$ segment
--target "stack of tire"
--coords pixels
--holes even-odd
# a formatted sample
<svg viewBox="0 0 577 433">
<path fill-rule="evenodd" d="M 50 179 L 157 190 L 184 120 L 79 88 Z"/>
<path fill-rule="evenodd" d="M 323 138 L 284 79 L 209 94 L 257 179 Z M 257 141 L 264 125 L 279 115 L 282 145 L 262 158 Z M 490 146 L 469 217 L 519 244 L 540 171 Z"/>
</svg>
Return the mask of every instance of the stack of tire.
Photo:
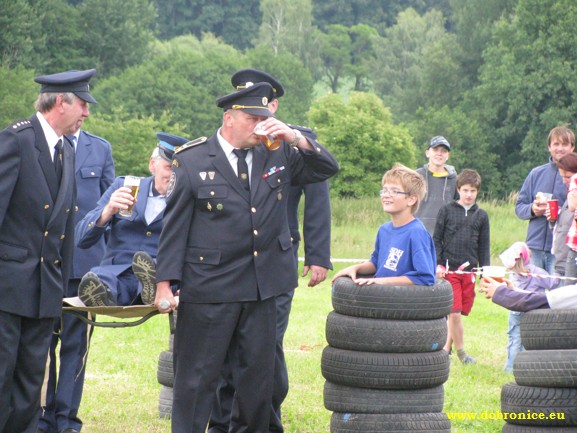
<svg viewBox="0 0 577 433">
<path fill-rule="evenodd" d="M 330 426 L 331 433 L 370 432 L 410 432 L 449 433 L 451 426 L 446 414 L 442 412 L 444 400 L 443 385 L 449 377 L 450 358 L 443 348 L 447 335 L 446 317 L 452 308 L 452 287 L 446 280 L 438 279 L 434 286 L 357 285 L 349 277 L 341 277 L 334 281 L 332 293 L 333 310 L 327 317 L 326 330 L 327 346 L 322 353 L 321 368 L 325 380 L 324 397 L 325 407 L 332 412 Z"/>
<path fill-rule="evenodd" d="M 557 310 L 536 310 L 526 313 L 521 320 L 521 338 L 526 351 L 519 353 L 515 359 L 513 370 L 515 381 L 503 386 L 501 394 L 501 410 L 506 422 L 502 430 L 503 433 L 568 433 L 577 432 L 577 309 L 559 309 Z M 562 414 L 562 418 L 556 414 Z"/>
<path fill-rule="evenodd" d="M 175 311 L 169 319 L 171 321 L 169 339 L 169 349 L 162 351 L 159 355 L 157 374 L 157 381 L 161 386 L 159 398 L 159 417 L 162 419 L 170 419 L 172 414 L 174 375 L 173 362 L 174 334 L 174 329 L 177 317 L 177 312 Z"/>
</svg>

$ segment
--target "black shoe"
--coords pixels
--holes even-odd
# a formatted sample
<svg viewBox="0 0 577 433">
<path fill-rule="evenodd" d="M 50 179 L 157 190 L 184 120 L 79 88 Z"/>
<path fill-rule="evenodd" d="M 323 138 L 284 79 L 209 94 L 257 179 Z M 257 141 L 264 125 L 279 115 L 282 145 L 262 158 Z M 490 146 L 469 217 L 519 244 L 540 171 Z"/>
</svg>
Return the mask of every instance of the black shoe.
<svg viewBox="0 0 577 433">
<path fill-rule="evenodd" d="M 143 304 L 150 305 L 154 303 L 156 295 L 156 266 L 154 261 L 150 255 L 142 251 L 134 253 L 132 264 L 132 268 L 133 272 L 142 285 L 141 296 Z"/>
<path fill-rule="evenodd" d="M 79 430 L 77 430 L 73 428 L 68 428 L 63 430 L 59 433 L 80 433 Z"/>
<path fill-rule="evenodd" d="M 98 277 L 97 275 L 91 272 L 87 272 L 84 276 L 79 284 L 78 295 L 81 301 L 87 306 L 115 306 L 116 303 L 110 290 Z"/>
</svg>

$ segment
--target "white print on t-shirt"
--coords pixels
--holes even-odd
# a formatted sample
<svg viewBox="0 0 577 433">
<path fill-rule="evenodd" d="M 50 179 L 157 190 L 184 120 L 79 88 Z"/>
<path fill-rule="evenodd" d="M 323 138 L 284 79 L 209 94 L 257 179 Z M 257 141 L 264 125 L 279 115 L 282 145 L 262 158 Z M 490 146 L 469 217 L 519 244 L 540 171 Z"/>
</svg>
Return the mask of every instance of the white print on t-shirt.
<svg viewBox="0 0 577 433">
<path fill-rule="evenodd" d="M 404 251 L 397 248 L 391 248 L 389 254 L 389 255 L 383 267 L 393 271 L 397 271 L 397 266 L 400 259 L 404 252 Z"/>
</svg>

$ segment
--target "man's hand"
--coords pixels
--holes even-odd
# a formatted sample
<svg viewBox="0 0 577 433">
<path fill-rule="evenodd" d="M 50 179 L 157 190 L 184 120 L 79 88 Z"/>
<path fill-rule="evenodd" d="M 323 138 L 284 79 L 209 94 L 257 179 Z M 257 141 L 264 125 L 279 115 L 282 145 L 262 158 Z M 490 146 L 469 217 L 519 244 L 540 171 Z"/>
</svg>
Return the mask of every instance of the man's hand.
<svg viewBox="0 0 577 433">
<path fill-rule="evenodd" d="M 109 201 L 103 209 L 101 215 L 96 224 L 101 227 L 107 224 L 112 218 L 119 210 L 124 209 L 124 210 L 128 209 L 130 205 L 134 204 L 136 200 L 132 195 L 130 188 L 122 186 L 112 193 Z"/>
<path fill-rule="evenodd" d="M 314 265 L 309 266 L 305 265 L 303 269 L 302 276 L 306 277 L 309 272 L 311 273 L 309 282 L 307 287 L 313 287 L 319 284 L 325 280 L 327 276 L 328 269 L 320 266 Z"/>
<path fill-rule="evenodd" d="M 169 313 L 177 309 L 178 305 L 178 300 L 174 296 L 171 289 L 168 281 L 159 281 L 157 285 L 156 297 L 154 303 L 160 313 L 165 314 Z"/>
</svg>

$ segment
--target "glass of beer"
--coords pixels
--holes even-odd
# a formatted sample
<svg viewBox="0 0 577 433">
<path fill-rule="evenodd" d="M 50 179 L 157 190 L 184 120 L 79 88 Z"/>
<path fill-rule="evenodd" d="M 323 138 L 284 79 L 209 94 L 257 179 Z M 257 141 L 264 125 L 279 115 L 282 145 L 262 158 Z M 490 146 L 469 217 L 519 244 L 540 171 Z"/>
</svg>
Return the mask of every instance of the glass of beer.
<svg viewBox="0 0 577 433">
<path fill-rule="evenodd" d="M 490 277 L 496 281 L 502 283 L 503 283 L 506 275 L 506 271 L 507 269 L 503 266 L 484 266 L 482 269 L 482 277 Z"/>
<path fill-rule="evenodd" d="M 274 138 L 271 136 L 266 134 L 266 129 L 263 127 L 262 122 L 255 126 L 253 133 L 257 135 L 262 143 L 271 151 L 277 150 L 281 146 L 282 140 L 278 138 Z"/>
<path fill-rule="evenodd" d="M 141 178 L 136 176 L 126 176 L 124 180 L 124 187 L 127 187 L 131 189 L 131 194 L 135 200 L 139 189 L 139 187 Z M 127 208 L 129 209 L 121 209 L 118 213 L 122 216 L 127 217 L 131 216 L 133 211 L 134 203 Z"/>
</svg>

